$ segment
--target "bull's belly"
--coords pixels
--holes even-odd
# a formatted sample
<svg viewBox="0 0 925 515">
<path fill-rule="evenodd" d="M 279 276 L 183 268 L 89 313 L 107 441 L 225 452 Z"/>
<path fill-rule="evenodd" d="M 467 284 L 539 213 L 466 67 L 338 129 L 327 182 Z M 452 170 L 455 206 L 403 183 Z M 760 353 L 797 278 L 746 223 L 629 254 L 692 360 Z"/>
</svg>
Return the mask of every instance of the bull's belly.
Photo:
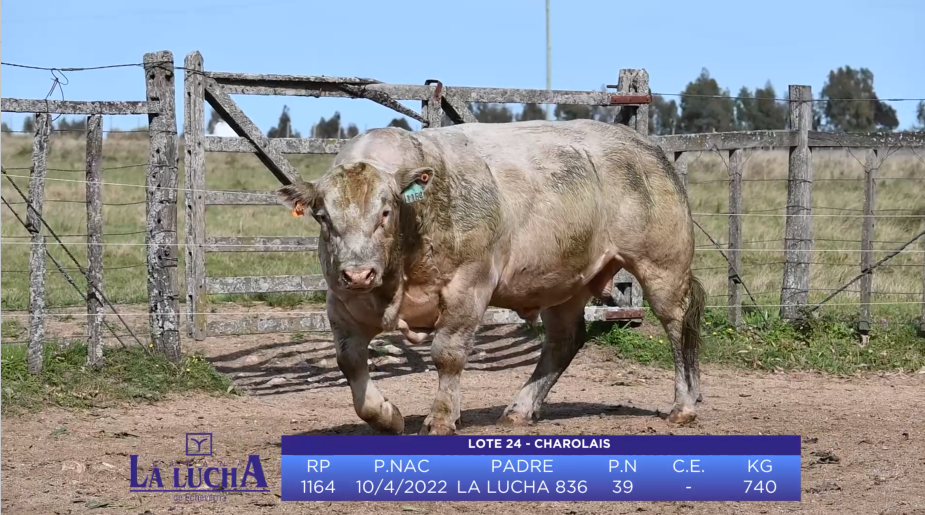
<svg viewBox="0 0 925 515">
<path fill-rule="evenodd" d="M 515 271 L 504 274 L 492 297 L 490 305 L 517 311 L 522 317 L 529 318 L 536 315 L 540 310 L 561 304 L 587 289 L 591 290 L 592 294 L 599 295 L 600 291 L 618 269 L 614 251 L 605 251 L 597 255 L 579 270 L 560 267 L 552 265 L 531 267 L 518 264 Z"/>
</svg>

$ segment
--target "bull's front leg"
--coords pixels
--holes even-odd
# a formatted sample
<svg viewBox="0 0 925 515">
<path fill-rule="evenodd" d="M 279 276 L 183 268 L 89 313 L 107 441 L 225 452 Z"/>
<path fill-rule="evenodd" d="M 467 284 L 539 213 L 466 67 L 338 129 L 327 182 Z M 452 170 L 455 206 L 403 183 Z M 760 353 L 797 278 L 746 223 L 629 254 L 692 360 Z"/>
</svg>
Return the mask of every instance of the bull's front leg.
<svg viewBox="0 0 925 515">
<path fill-rule="evenodd" d="M 461 374 L 467 362 L 468 355 L 473 345 L 473 336 L 479 325 L 490 300 L 491 287 L 478 280 L 488 275 L 477 270 L 461 269 L 450 283 L 443 291 L 443 306 L 431 348 L 431 356 L 438 373 L 438 390 L 430 413 L 425 419 L 420 434 L 456 434 L 456 425 L 461 415 Z"/>
<path fill-rule="evenodd" d="M 400 434 L 404 431 L 404 420 L 398 408 L 384 397 L 371 381 L 368 366 L 368 346 L 375 332 L 365 331 L 358 325 L 331 317 L 331 323 L 334 339 L 338 366 L 346 378 L 351 389 L 355 410 L 358 416 L 365 421 L 374 429 L 381 432 Z"/>
</svg>

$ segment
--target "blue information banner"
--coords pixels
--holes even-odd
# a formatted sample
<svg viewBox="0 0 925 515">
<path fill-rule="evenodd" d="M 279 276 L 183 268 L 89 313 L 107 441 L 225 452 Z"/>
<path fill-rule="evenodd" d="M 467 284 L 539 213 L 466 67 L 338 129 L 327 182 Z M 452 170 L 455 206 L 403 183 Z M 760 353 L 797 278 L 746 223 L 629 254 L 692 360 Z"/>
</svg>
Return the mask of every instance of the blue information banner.
<svg viewBox="0 0 925 515">
<path fill-rule="evenodd" d="M 799 501 L 801 497 L 801 464 L 799 435 L 749 436 L 639 435 L 623 436 L 398 436 L 286 435 L 282 437 L 282 501 L 368 501 L 377 500 L 514 501 L 601 500 L 654 501 Z"/>
</svg>

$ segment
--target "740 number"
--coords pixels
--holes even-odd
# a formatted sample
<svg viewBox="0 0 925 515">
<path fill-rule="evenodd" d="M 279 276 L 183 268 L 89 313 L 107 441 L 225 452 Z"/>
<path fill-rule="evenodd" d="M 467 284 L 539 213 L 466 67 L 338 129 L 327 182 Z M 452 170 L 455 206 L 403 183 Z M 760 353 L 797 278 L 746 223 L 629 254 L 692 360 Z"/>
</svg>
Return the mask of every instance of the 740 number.
<svg viewBox="0 0 925 515">
<path fill-rule="evenodd" d="M 776 482 L 772 480 L 762 481 L 743 480 L 747 484 L 746 487 L 745 493 L 748 493 L 750 491 L 772 494 L 776 492 Z"/>
</svg>

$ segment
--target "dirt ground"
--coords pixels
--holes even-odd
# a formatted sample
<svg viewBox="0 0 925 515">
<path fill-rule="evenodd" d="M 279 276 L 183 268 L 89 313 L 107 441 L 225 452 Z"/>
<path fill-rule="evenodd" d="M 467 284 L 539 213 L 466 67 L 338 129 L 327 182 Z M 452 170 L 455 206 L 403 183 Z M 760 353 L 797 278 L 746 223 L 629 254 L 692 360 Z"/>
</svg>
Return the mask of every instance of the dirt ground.
<svg viewBox="0 0 925 515">
<path fill-rule="evenodd" d="M 245 396 L 220 399 L 204 395 L 171 399 L 150 405 L 104 407 L 78 413 L 58 409 L 2 420 L 2 513 L 130 513 L 134 514 L 251 513 L 413 514 L 492 513 L 572 515 L 598 513 L 668 513 L 701 514 L 799 512 L 817 514 L 925 514 L 925 375 L 874 375 L 864 378 L 840 379 L 809 373 L 759 373 L 705 366 L 703 370 L 704 400 L 694 427 L 674 428 L 658 416 L 671 405 L 673 372 L 620 361 L 606 348 L 586 346 L 551 393 L 542 420 L 523 434 L 800 434 L 803 438 L 802 502 L 797 503 L 583 502 L 281 502 L 279 496 L 280 434 L 365 434 L 370 432 L 353 412 L 349 390 L 336 367 L 331 344 L 321 335 L 294 342 L 291 334 L 185 341 L 186 348 L 204 353 L 222 371 L 231 375 Z M 129 455 L 140 453 L 182 459 L 185 432 L 213 432 L 215 457 L 260 454 L 272 493 L 232 494 L 225 501 L 175 502 L 170 494 L 129 493 Z M 481 332 L 463 380 L 463 434 L 503 434 L 509 431 L 493 424 L 531 372 L 538 352 L 538 340 L 521 330 L 499 327 Z M 428 344 L 412 347 L 392 338 L 377 343 L 383 349 L 374 363 L 377 386 L 404 412 L 407 433 L 419 430 L 436 388 L 436 375 L 427 356 Z"/>
</svg>

